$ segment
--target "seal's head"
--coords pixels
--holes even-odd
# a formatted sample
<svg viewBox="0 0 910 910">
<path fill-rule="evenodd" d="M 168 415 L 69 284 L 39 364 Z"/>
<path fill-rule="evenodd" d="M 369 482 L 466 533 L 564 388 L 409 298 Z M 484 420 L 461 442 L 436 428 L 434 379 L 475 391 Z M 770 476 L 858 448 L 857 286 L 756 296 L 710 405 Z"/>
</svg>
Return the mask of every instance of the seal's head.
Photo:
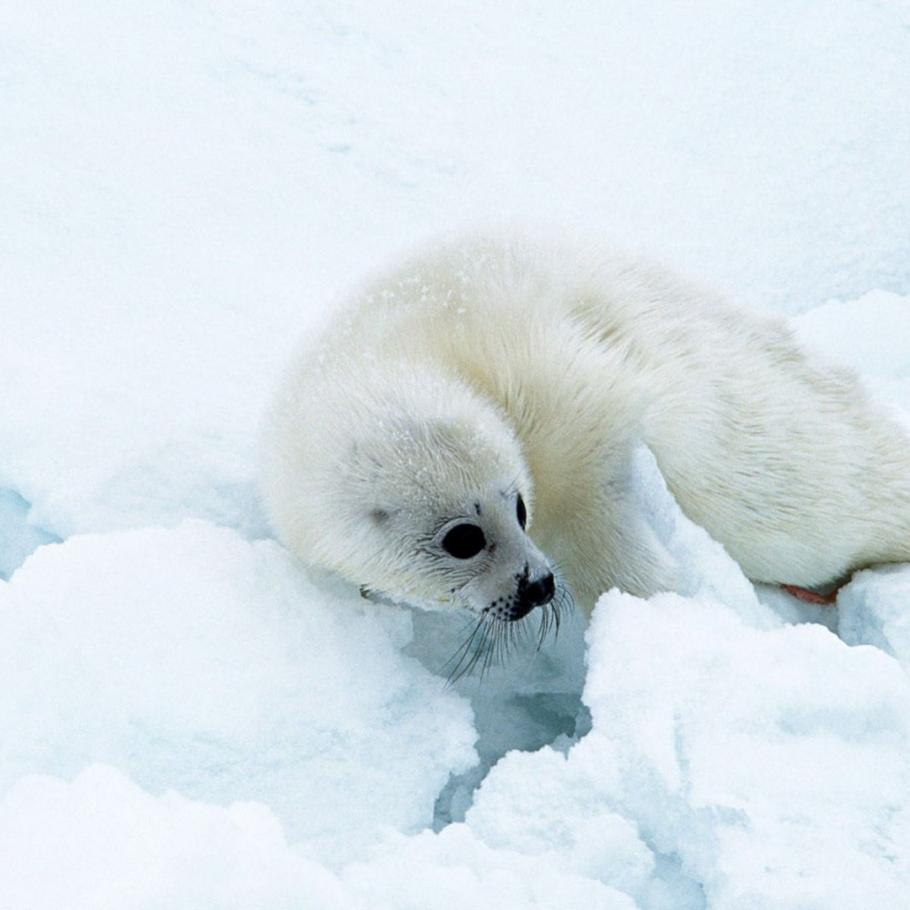
<svg viewBox="0 0 910 910">
<path fill-rule="evenodd" d="M 554 598 L 555 580 L 548 560 L 527 535 L 534 495 L 517 439 L 497 411 L 459 381 L 385 370 L 372 381 L 359 375 L 354 383 L 334 375 L 315 396 L 311 387 L 300 395 L 291 388 L 270 420 L 269 432 L 281 434 L 281 444 L 266 447 L 282 456 L 265 465 L 263 488 L 272 518 L 284 543 L 308 561 L 334 571 L 375 593 L 420 606 L 464 608 L 489 619 L 515 621 Z M 298 408 L 301 401 L 320 401 L 318 414 L 304 413 Z"/>
<path fill-rule="evenodd" d="M 515 620 L 552 599 L 556 587 L 549 563 L 527 534 L 529 484 L 513 440 L 495 440 L 477 424 L 476 413 L 469 421 L 442 417 L 427 420 L 408 418 L 385 427 L 382 435 L 363 441 L 351 454 L 348 488 L 359 502 L 368 505 L 358 569 L 366 575 L 366 586 L 409 601 L 424 604 L 455 604 L 498 619 Z"/>
</svg>

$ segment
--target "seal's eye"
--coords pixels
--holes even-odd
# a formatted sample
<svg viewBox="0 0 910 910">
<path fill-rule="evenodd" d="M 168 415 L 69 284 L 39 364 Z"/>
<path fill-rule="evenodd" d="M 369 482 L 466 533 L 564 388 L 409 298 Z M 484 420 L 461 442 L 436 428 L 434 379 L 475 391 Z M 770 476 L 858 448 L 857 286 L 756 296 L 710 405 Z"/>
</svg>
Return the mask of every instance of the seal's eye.
<svg viewBox="0 0 910 910">
<path fill-rule="evenodd" d="M 485 537 L 480 527 L 473 524 L 464 523 L 455 526 L 446 534 L 442 541 L 442 548 L 452 556 L 459 559 L 468 559 L 474 557 L 484 549 L 486 545 Z"/>
<path fill-rule="evenodd" d="M 527 518 L 526 506 L 521 495 L 519 493 L 517 500 L 516 510 L 518 523 L 523 530 L 526 526 Z"/>
</svg>

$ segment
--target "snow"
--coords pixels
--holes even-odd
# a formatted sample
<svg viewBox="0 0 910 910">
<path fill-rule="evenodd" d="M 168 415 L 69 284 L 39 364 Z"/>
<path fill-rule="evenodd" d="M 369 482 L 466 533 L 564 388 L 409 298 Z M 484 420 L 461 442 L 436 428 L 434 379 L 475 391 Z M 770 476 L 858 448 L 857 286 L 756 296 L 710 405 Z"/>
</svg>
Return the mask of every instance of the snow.
<svg viewBox="0 0 910 910">
<path fill-rule="evenodd" d="M 0 488 L 0 579 L 8 580 L 15 569 L 23 563 L 27 556 L 41 545 L 55 541 L 56 537 L 28 522 L 29 504 L 13 490 Z"/>
<path fill-rule="evenodd" d="M 910 352 L 910 297 L 878 290 L 869 292 L 852 301 L 830 300 L 793 320 L 794 330 L 802 343 L 816 354 L 850 367 L 860 374 L 873 394 L 910 428 Z"/>
<path fill-rule="evenodd" d="M 798 4 L 779 9 L 721 2 L 540 4 L 266 1 L 59 4 L 44 0 L 0 8 L 0 213 L 0 731 L 0 908 L 465 908 L 856 908 L 901 906 L 910 887 L 910 567 L 892 566 L 859 573 L 832 608 L 806 606 L 771 588 L 754 589 L 720 547 L 680 514 L 646 449 L 636 462 L 641 516 L 669 557 L 687 568 L 681 591 L 644 602 L 615 591 L 603 595 L 588 629 L 577 617 L 539 652 L 527 645 L 507 666 L 446 686 L 446 664 L 465 632 L 462 618 L 368 603 L 337 581 L 309 574 L 272 541 L 255 492 L 255 441 L 261 408 L 297 338 L 319 325 L 351 282 L 414 241 L 468 222 L 542 223 L 644 249 L 753 303 L 791 313 L 797 338 L 815 353 L 858 370 L 872 393 L 910 426 L 910 173 L 906 166 L 910 137 L 910 15 L 903 3 Z"/>
<path fill-rule="evenodd" d="M 101 762 L 118 767 L 152 793 L 174 788 L 188 797 L 219 803 L 256 800 L 269 804 L 293 838 L 307 840 L 311 852 L 340 859 L 373 839 L 380 828 L 411 831 L 432 823 L 434 802 L 450 773 L 465 770 L 476 761 L 470 707 L 400 650 L 410 637 L 410 614 L 390 607 L 369 606 L 355 595 L 336 597 L 309 584 L 274 542 L 249 543 L 232 530 L 190 522 L 173 530 L 152 529 L 74 537 L 60 545 L 43 547 L 11 578 L 0 603 L 0 663 L 5 668 L 0 696 L 0 724 L 6 735 L 0 770 L 0 788 L 10 787 L 23 773 L 38 772 L 71 778 L 89 763 Z"/>
<path fill-rule="evenodd" d="M 192 801 L 172 792 L 155 799 L 114 768 L 91 764 L 70 783 L 40 775 L 23 776 L 0 801 L 0 854 L 5 872 L 0 878 L 0 904 L 7 907 L 119 910 L 124 907 L 162 908 L 187 907 L 247 908 L 253 906 L 267 910 L 290 907 L 303 895 L 314 910 L 346 909 L 354 906 L 340 882 L 327 870 L 290 848 L 279 821 L 262 804 L 238 802 L 224 808 Z"/>
<path fill-rule="evenodd" d="M 910 617 L 902 608 L 910 598 L 910 566 L 885 566 L 875 570 L 858 573 L 839 601 L 838 633 L 848 644 L 871 644 L 898 658 L 903 666 L 910 667 Z"/>
</svg>

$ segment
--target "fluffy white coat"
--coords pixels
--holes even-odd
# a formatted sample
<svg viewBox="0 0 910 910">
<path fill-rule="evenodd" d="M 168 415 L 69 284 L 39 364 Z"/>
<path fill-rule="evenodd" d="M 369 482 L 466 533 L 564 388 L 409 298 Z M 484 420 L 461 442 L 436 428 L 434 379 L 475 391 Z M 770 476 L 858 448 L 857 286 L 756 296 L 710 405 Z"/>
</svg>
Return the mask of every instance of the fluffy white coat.
<svg viewBox="0 0 910 910">
<path fill-rule="evenodd" d="M 292 366 L 266 422 L 263 480 L 264 497 L 279 537 L 303 558 L 404 599 L 442 601 L 455 586 L 440 563 L 422 562 L 421 539 L 408 537 L 407 524 L 431 523 L 482 498 L 476 489 L 510 483 L 528 499 L 533 543 L 555 562 L 579 604 L 590 609 L 599 593 L 614 586 L 641 595 L 675 587 L 673 573 L 638 523 L 627 485 L 631 454 L 642 441 L 649 447 L 683 511 L 725 546 L 752 580 L 812 587 L 832 582 L 867 564 L 910 560 L 910 444 L 896 424 L 869 400 L 850 371 L 816 361 L 798 348 L 783 320 L 732 304 L 653 265 L 610 252 L 480 237 L 433 247 L 361 289 L 321 337 L 308 344 Z"/>
</svg>

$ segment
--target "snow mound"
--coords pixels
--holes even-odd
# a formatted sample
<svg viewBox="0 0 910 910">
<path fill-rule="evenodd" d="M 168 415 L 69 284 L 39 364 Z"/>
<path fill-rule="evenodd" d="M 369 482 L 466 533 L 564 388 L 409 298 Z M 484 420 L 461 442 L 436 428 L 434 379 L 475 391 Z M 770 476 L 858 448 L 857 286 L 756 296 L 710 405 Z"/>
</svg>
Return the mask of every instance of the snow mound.
<svg viewBox="0 0 910 910">
<path fill-rule="evenodd" d="M 279 822 L 263 805 L 235 803 L 225 808 L 195 802 L 171 792 L 155 799 L 111 767 L 95 765 L 80 773 L 72 783 L 37 775 L 24 776 L 0 801 L 0 870 L 0 905 L 35 910 L 121 910 L 126 907 L 153 910 L 188 907 L 210 910 L 280 910 L 297 904 L 305 894 L 306 906 L 315 910 L 347 910 L 354 906 L 342 885 L 326 870 L 289 847 Z"/>
<path fill-rule="evenodd" d="M 57 541 L 54 536 L 29 523 L 29 503 L 12 490 L 0 489 L 0 579 L 7 580 L 32 551 L 44 544 Z"/>
<path fill-rule="evenodd" d="M 849 644 L 872 644 L 897 658 L 910 673 L 910 566 L 884 566 L 875 570 L 858 573 L 838 597 L 839 617 L 838 633 Z"/>
<path fill-rule="evenodd" d="M 590 877 L 576 874 L 559 863 L 541 863 L 539 856 L 520 851 L 490 847 L 463 825 L 452 825 L 439 834 L 426 832 L 412 838 L 401 838 L 377 850 L 369 863 L 352 865 L 342 877 L 363 898 L 365 907 L 393 910 L 462 910 L 466 907 L 499 907 L 511 910 L 531 910 L 535 908 L 597 908 L 601 910 L 635 910 L 636 904 L 629 896 Z"/>
<path fill-rule="evenodd" d="M 606 910 L 634 910 L 635 904 L 626 894 L 555 865 L 541 869 L 538 857 L 488 847 L 463 826 L 453 826 L 440 835 L 393 836 L 376 848 L 370 861 L 352 863 L 337 876 L 288 843 L 278 819 L 260 803 L 235 803 L 224 808 L 189 800 L 173 792 L 152 797 L 109 766 L 95 765 L 80 773 L 72 783 L 37 775 L 22 778 L 0 802 L 0 905 L 35 910 L 120 910 L 124 907 L 155 910 L 189 907 L 211 910 L 280 910 L 297 906 L 315 910 L 460 910 L 465 906 L 602 908 Z"/>
<path fill-rule="evenodd" d="M 250 543 L 231 531 L 191 522 L 176 530 L 148 530 L 76 537 L 38 550 L 0 591 L 0 726 L 4 731 L 4 748 L 0 754 L 0 791 L 28 772 L 74 777 L 84 766 L 99 762 L 116 766 L 153 794 L 174 788 L 186 796 L 224 805 L 239 800 L 262 800 L 277 814 L 294 840 L 307 839 L 311 850 L 340 861 L 373 839 L 380 828 L 412 831 L 432 823 L 434 801 L 452 772 L 466 771 L 476 760 L 471 712 L 466 702 L 399 650 L 411 637 L 408 613 L 313 587 L 279 547 L 271 542 Z"/>
<path fill-rule="evenodd" d="M 663 594 L 647 602 L 614 591 L 601 599 L 589 632 L 589 671 L 583 699 L 591 709 L 593 729 L 565 756 L 551 750 L 506 756 L 483 782 L 466 823 L 495 845 L 540 855 L 542 862 L 574 869 L 626 890 L 645 906 L 736 908 L 812 907 L 821 909 L 899 906 L 910 887 L 910 682 L 896 661 L 874 648 L 850 647 L 819 625 L 756 628 L 721 603 Z"/>
</svg>

